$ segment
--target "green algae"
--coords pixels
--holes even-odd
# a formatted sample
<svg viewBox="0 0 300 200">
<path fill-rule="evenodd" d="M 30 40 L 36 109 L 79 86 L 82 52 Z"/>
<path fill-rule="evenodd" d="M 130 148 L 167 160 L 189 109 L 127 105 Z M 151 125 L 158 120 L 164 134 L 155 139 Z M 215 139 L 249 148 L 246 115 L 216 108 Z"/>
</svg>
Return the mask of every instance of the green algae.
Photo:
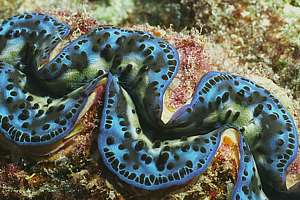
<svg viewBox="0 0 300 200">
<path fill-rule="evenodd" d="M 12 16 L 15 12 L 16 9 L 20 6 L 21 2 L 21 0 L 14 0 L 10 1 L 4 0 L 5 1 L 0 1 L 0 19 L 5 18 L 8 16 Z"/>
<path fill-rule="evenodd" d="M 115 25 L 120 24 L 125 20 L 128 18 L 129 14 L 133 12 L 133 9 L 136 3 L 132 0 L 121 0 L 123 1 L 115 0 L 107 0 L 105 1 L 95 1 L 95 5 L 90 7 L 92 8 L 90 15 L 102 23 L 105 24 L 111 24 Z"/>
</svg>

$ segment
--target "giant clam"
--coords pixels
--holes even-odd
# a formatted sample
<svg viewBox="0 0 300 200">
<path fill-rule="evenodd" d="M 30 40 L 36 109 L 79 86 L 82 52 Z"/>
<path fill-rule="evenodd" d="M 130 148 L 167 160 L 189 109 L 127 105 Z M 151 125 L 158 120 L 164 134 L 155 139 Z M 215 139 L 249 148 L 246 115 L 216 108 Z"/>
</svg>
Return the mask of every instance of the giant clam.
<svg viewBox="0 0 300 200">
<path fill-rule="evenodd" d="M 284 107 L 270 92 L 248 79 L 232 74 L 220 72 L 209 72 L 200 79 L 190 103 L 180 108 L 166 124 L 161 120 L 164 93 L 178 71 L 179 59 L 177 52 L 169 43 L 146 32 L 129 30 L 108 26 L 99 27 L 71 42 L 57 55 L 48 62 L 49 54 L 61 40 L 69 34 L 69 27 L 50 16 L 38 13 L 27 13 L 6 19 L 0 28 L 0 56 L 1 100 L 0 104 L 1 136 L 3 140 L 18 147 L 38 151 L 46 146 L 54 145 L 68 136 L 88 106 L 89 97 L 103 78 L 107 77 L 106 89 L 98 139 L 98 148 L 103 162 L 111 172 L 130 185 L 147 190 L 156 190 L 184 184 L 204 171 L 210 163 L 219 145 L 222 134 L 226 129 L 234 129 L 239 132 L 239 143 L 240 161 L 237 181 L 231 199 L 254 199 L 281 198 L 296 199 L 298 194 L 287 191 L 285 184 L 286 169 L 296 156 L 298 148 L 298 133 L 292 117 Z"/>
</svg>

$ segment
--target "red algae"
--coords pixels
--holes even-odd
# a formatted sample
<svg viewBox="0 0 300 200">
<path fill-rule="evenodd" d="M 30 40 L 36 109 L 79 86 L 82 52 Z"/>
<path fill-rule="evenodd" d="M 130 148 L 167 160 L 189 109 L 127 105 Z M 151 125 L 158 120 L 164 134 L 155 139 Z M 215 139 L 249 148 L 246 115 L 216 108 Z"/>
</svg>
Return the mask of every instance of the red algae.
<svg viewBox="0 0 300 200">
<path fill-rule="evenodd" d="M 188 101 L 192 94 L 196 85 L 199 81 L 203 74 L 211 70 L 207 61 L 206 55 L 205 55 L 203 47 L 198 43 L 196 41 L 192 36 L 187 36 L 183 37 L 178 35 L 173 36 L 175 37 L 170 37 L 169 41 L 174 44 L 175 48 L 178 50 L 181 62 L 179 70 L 177 74 L 174 79 L 177 83 L 175 88 L 171 89 L 169 94 L 170 102 L 172 108 L 176 109 L 180 107 Z"/>
<path fill-rule="evenodd" d="M 287 187 L 289 188 L 298 183 L 299 183 L 300 179 L 300 155 L 299 152 L 296 158 L 292 164 L 288 167 L 287 172 Z"/>
<path fill-rule="evenodd" d="M 45 13 L 56 17 L 60 20 L 64 21 L 65 22 L 70 26 L 71 30 L 71 32 L 80 32 L 77 34 L 85 34 L 92 30 L 94 28 L 100 26 L 100 24 L 94 19 L 90 17 L 86 14 L 82 12 L 72 12 L 64 10 L 57 10 L 59 11 L 53 10 L 46 10 L 38 9 L 35 11 Z"/>
<path fill-rule="evenodd" d="M 288 167 L 288 173 L 292 175 L 300 175 L 300 154 L 298 154 L 296 158 L 292 164 Z"/>
</svg>

